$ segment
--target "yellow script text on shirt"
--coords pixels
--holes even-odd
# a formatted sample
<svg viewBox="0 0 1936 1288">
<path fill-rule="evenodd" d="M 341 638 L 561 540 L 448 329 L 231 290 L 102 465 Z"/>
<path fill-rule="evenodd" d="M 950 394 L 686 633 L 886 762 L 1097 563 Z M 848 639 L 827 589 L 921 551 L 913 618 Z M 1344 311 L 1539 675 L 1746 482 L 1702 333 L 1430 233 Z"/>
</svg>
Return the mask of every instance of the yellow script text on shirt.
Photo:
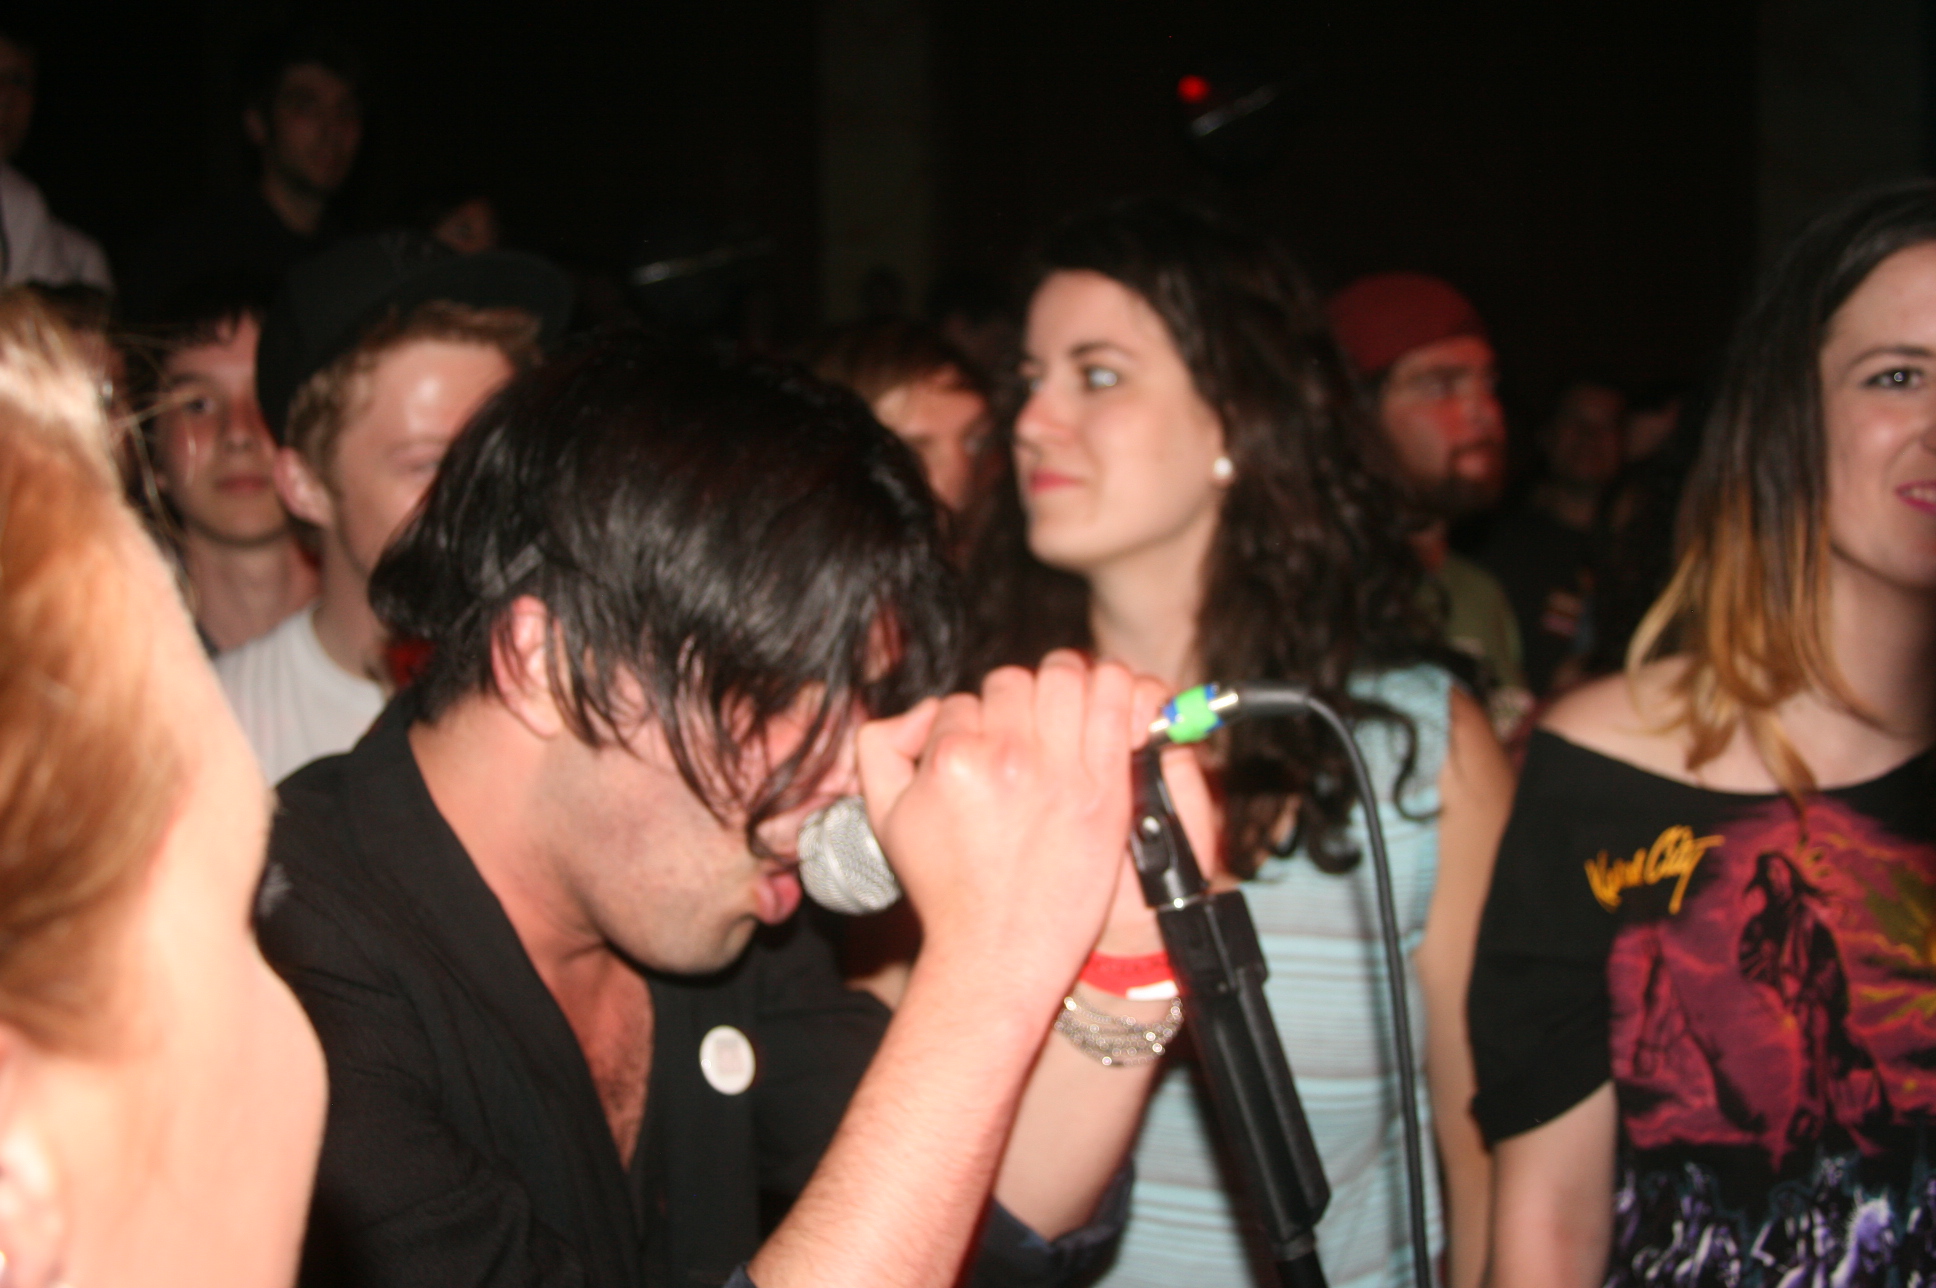
<svg viewBox="0 0 1936 1288">
<path fill-rule="evenodd" d="M 1693 872 L 1705 853 L 1723 842 L 1720 836 L 1695 837 L 1690 827 L 1678 824 L 1664 830 L 1650 848 L 1636 850 L 1630 860 L 1613 859 L 1605 850 L 1584 865 L 1589 884 L 1598 902 L 1610 912 L 1620 907 L 1623 891 L 1677 877 L 1678 882 L 1669 904 L 1669 914 L 1678 914 Z"/>
</svg>

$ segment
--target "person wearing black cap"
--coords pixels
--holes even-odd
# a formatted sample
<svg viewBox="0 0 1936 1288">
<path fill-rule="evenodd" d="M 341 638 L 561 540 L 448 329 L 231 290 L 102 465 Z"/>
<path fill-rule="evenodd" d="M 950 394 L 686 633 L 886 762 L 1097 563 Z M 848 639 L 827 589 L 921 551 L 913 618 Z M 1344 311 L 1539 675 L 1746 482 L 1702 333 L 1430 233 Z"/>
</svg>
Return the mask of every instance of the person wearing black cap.
<svg viewBox="0 0 1936 1288">
<path fill-rule="evenodd" d="M 476 409 L 562 330 L 570 310 L 570 285 L 559 271 L 537 257 L 504 251 L 461 257 L 415 234 L 391 233 L 349 241 L 293 270 L 262 328 L 256 376 L 260 406 L 279 446 L 275 463 L 276 488 L 291 513 L 317 530 L 322 588 L 315 604 L 217 663 L 223 686 L 270 782 L 313 759 L 351 746 L 381 711 L 388 685 L 384 629 L 369 608 L 366 584 L 377 558 L 420 501 L 452 439 Z"/>
</svg>

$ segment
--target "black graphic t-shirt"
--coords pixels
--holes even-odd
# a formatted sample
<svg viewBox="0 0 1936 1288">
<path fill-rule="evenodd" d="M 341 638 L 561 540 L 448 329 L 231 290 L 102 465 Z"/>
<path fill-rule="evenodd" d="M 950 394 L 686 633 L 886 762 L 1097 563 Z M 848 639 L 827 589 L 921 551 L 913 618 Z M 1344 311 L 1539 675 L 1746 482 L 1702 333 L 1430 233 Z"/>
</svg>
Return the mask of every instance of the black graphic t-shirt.
<svg viewBox="0 0 1936 1288">
<path fill-rule="evenodd" d="M 1474 1114 L 1495 1142 L 1549 1121 L 1612 1079 L 1619 1100 L 1620 1168 L 1608 1285 L 1928 1284 L 1936 1269 L 1936 817 L 1936 751 L 1926 752 L 1876 780 L 1811 797 L 1802 815 L 1785 796 L 1715 792 L 1661 777 L 1542 732 L 1534 736 L 1484 914 L 1468 1007 L 1479 1086 Z"/>
</svg>

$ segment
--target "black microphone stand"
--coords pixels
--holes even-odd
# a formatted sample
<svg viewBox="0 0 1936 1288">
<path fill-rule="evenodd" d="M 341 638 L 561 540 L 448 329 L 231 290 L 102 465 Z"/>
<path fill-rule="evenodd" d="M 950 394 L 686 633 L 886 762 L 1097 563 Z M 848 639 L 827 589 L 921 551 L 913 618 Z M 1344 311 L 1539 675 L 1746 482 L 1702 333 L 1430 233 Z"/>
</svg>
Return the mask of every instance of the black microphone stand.
<svg viewBox="0 0 1936 1288">
<path fill-rule="evenodd" d="M 1147 903 L 1154 909 L 1223 1136 L 1235 1153 L 1284 1288 L 1325 1288 L 1313 1229 L 1328 1203 L 1330 1192 L 1262 986 L 1268 971 L 1242 892 L 1210 893 L 1160 775 L 1160 749 L 1151 746 L 1135 755 L 1131 847 Z"/>
</svg>

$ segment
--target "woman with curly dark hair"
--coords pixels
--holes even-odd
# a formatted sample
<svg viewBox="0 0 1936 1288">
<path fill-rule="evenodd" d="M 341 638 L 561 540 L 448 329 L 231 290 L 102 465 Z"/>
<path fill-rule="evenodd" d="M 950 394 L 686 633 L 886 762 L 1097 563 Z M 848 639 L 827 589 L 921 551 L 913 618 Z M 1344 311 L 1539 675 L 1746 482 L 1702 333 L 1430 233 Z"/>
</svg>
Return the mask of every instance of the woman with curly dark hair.
<svg viewBox="0 0 1936 1288">
<path fill-rule="evenodd" d="M 1422 1115 L 1435 1126 L 1446 1178 L 1454 1284 L 1475 1284 L 1483 1264 L 1488 1179 L 1485 1155 L 1465 1107 L 1473 1084 L 1461 1010 L 1479 908 L 1510 793 L 1510 773 L 1479 706 L 1440 668 L 1402 513 L 1336 346 L 1301 271 L 1263 240 L 1190 206 L 1150 199 L 1115 205 L 1066 224 L 1049 242 L 1028 319 L 1024 372 L 1032 391 L 1013 428 L 1017 488 L 1001 500 L 973 567 L 978 665 L 1037 658 L 1051 646 L 1081 646 L 1182 687 L 1209 680 L 1274 679 L 1302 682 L 1354 720 L 1377 779 L 1423 1035 Z M 1332 1285 L 1403 1283 L 1410 1261 L 1396 1089 L 1361 814 L 1343 752 L 1315 721 L 1241 724 L 1208 747 L 1222 786 L 1224 867 L 1244 878 L 1270 966 L 1270 995 L 1335 1197 L 1319 1232 L 1320 1255 Z M 1249 1252 L 1182 1060 L 1164 1076 L 1139 1142 L 1135 1216 L 1108 1284 L 1251 1283 Z M 1444 1238 L 1437 1193 L 1429 1198 L 1435 1256 Z"/>
</svg>

